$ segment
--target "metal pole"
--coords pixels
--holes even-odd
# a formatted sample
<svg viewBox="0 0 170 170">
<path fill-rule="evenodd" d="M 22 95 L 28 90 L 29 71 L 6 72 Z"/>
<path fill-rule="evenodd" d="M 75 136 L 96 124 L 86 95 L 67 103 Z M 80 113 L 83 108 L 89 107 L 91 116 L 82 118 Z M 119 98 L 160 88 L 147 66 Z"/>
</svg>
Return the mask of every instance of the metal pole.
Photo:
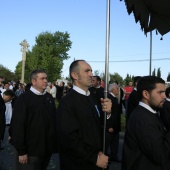
<svg viewBox="0 0 170 170">
<path fill-rule="evenodd" d="M 151 77 L 152 64 L 152 31 L 150 31 L 150 63 L 149 74 Z"/>
<path fill-rule="evenodd" d="M 22 60 L 22 68 L 21 81 L 22 85 L 24 83 L 24 79 L 25 69 L 25 60 Z M 22 55 L 26 55 L 26 53 L 24 51 Z"/>
<path fill-rule="evenodd" d="M 110 33 L 110 0 L 107 0 L 107 10 L 106 17 L 107 15 L 106 22 L 106 46 L 105 53 L 106 51 L 105 56 L 105 84 L 104 93 L 104 97 L 107 98 L 108 88 L 108 76 L 109 72 L 108 74 L 109 66 L 109 49 Z M 103 153 L 105 153 L 105 142 L 106 124 L 107 114 L 105 111 L 104 115 L 103 134 Z"/>
</svg>

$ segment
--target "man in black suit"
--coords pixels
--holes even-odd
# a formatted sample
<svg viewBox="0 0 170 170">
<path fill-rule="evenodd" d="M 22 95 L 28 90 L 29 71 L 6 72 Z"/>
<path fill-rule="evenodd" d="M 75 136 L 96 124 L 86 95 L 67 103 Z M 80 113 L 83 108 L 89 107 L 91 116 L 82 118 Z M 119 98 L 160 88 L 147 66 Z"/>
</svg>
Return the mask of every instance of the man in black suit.
<svg viewBox="0 0 170 170">
<path fill-rule="evenodd" d="M 119 110 L 118 100 L 116 96 L 119 94 L 119 88 L 117 84 L 114 83 L 109 85 L 109 91 L 108 98 L 112 101 L 111 116 L 111 117 L 107 119 L 106 124 L 106 152 L 108 149 L 110 145 L 110 149 L 109 160 L 112 161 L 119 161 L 118 158 L 118 150 L 119 140 L 120 124 L 121 124 Z"/>
<path fill-rule="evenodd" d="M 120 114 L 124 113 L 122 111 L 123 108 L 121 107 L 124 105 L 125 108 L 124 98 L 124 94 L 125 96 L 124 91 L 120 86 L 119 89 L 119 93 L 117 97 L 118 98 L 119 110 L 119 114 Z M 116 83 L 119 87 L 118 81 L 115 81 L 112 83 Z"/>
<path fill-rule="evenodd" d="M 128 100 L 126 112 L 126 122 L 127 122 L 130 115 L 136 107 L 136 105 L 137 107 L 139 103 L 139 99 L 137 91 L 137 84 L 141 77 L 142 76 L 137 76 L 135 77 L 134 78 L 134 89 L 133 90 L 130 94 Z"/>
<path fill-rule="evenodd" d="M 1 95 L 0 93 L 0 150 L 1 148 L 1 141 L 3 141 L 5 130 L 6 125 L 5 116 L 6 107 L 5 104 L 6 103 L 10 101 L 14 98 L 14 92 L 11 90 L 7 90 Z"/>
<path fill-rule="evenodd" d="M 98 107 L 99 105 L 99 110 L 101 111 L 102 110 L 101 103 L 100 99 L 103 98 L 104 98 L 104 89 L 101 85 L 101 78 L 98 76 L 93 76 L 92 79 L 92 85 L 89 89 L 90 93 L 94 98 L 96 100 Z"/>
<path fill-rule="evenodd" d="M 160 117 L 162 120 L 166 128 L 168 128 L 170 123 L 170 88 L 169 86 L 166 90 L 165 95 L 166 93 L 166 99 L 163 105 L 163 107 L 160 111 Z"/>
<path fill-rule="evenodd" d="M 92 83 L 92 69 L 90 65 L 86 61 L 82 60 L 76 60 L 71 63 L 70 68 L 70 76 L 73 82 L 73 89 L 66 95 L 62 99 L 59 104 L 57 111 L 57 119 L 58 121 L 57 126 L 59 145 L 60 167 L 61 170 L 98 170 L 107 168 L 108 164 L 108 158 L 105 154 L 101 152 L 102 148 L 102 136 L 101 132 L 102 128 L 100 122 L 100 116 L 98 108 L 93 98 L 88 90 Z M 110 99 L 106 98 L 107 99 L 100 99 L 102 107 L 102 111 L 110 114 L 111 108 L 111 103 Z"/>
<path fill-rule="evenodd" d="M 166 97 L 165 94 L 165 81 L 159 77 L 153 76 L 143 76 L 139 81 L 137 85 L 137 89 L 140 101 L 139 104 L 132 113 L 127 123 L 126 129 L 123 149 L 122 170 L 170 170 L 170 126 L 168 126 L 166 131 L 161 121 L 157 112 L 163 105 Z"/>
</svg>

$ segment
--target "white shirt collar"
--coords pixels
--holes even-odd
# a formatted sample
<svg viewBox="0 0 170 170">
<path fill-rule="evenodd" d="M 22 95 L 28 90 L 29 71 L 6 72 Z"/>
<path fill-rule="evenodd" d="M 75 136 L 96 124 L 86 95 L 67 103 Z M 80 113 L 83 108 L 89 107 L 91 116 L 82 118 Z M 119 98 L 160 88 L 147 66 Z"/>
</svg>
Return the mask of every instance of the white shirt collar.
<svg viewBox="0 0 170 170">
<path fill-rule="evenodd" d="M 166 98 L 166 100 L 170 102 L 170 98 Z"/>
<path fill-rule="evenodd" d="M 110 94 L 114 97 L 116 97 L 111 91 Z"/>
<path fill-rule="evenodd" d="M 157 114 L 157 112 L 151 108 L 151 107 L 144 103 L 140 101 L 139 104 L 141 106 L 142 106 L 151 112 L 155 114 Z"/>
<path fill-rule="evenodd" d="M 133 90 L 136 90 L 137 92 L 137 88 L 135 86 Z"/>
<path fill-rule="evenodd" d="M 46 94 L 46 91 L 45 91 L 42 93 L 37 90 L 35 88 L 34 89 L 32 85 L 30 89 L 30 90 L 37 95 L 42 95 Z"/>
<path fill-rule="evenodd" d="M 96 88 L 100 88 L 102 86 L 99 85 L 98 87 L 94 87 Z"/>
<path fill-rule="evenodd" d="M 82 89 L 74 85 L 73 84 L 73 89 L 79 93 L 86 96 L 89 96 L 90 94 L 89 89 L 87 93 Z"/>
</svg>

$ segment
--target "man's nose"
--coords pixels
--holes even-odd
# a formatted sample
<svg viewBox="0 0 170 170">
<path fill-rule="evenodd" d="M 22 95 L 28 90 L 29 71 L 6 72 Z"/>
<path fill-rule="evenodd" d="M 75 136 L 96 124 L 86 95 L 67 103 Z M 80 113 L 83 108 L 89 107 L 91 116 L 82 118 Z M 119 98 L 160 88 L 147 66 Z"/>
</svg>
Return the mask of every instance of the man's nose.
<svg viewBox="0 0 170 170">
<path fill-rule="evenodd" d="M 165 92 L 164 91 L 162 98 L 163 97 L 165 100 L 166 98 Z"/>
</svg>

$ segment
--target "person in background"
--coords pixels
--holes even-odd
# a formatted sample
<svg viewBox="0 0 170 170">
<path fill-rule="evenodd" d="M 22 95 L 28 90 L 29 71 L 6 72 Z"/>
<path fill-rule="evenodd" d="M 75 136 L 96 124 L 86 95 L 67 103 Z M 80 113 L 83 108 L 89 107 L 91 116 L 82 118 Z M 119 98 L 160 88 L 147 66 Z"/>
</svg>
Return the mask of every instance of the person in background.
<svg viewBox="0 0 170 170">
<path fill-rule="evenodd" d="M 6 103 L 12 100 L 14 96 L 14 92 L 11 90 L 5 90 L 1 97 L 1 94 L 0 97 L 0 150 L 4 149 L 1 147 L 1 144 L 4 138 L 5 129 L 6 125 L 5 115 L 6 107 L 5 103 Z"/>
<path fill-rule="evenodd" d="M 47 75 L 45 71 L 37 69 L 32 71 L 30 77 L 30 81 L 32 84 L 31 88 L 24 93 L 18 97 L 14 105 L 12 118 L 11 125 L 9 129 L 9 133 L 11 138 L 10 142 L 14 147 L 14 159 L 13 170 L 46 170 L 50 160 L 52 153 L 57 152 L 57 145 L 56 122 L 56 110 L 54 101 L 51 95 L 46 92 L 47 84 Z"/>
<path fill-rule="evenodd" d="M 9 89 L 12 90 L 13 90 L 13 82 L 8 82 L 9 86 Z"/>
<path fill-rule="evenodd" d="M 118 153 L 119 139 L 119 135 L 121 124 L 121 119 L 119 111 L 119 106 L 117 97 L 119 94 L 119 86 L 115 83 L 109 85 L 109 91 L 108 98 L 111 100 L 112 104 L 111 112 L 111 116 L 106 122 L 106 130 L 107 128 L 106 135 L 106 152 L 110 147 L 110 153 L 108 150 L 109 160 L 109 161 L 113 161 L 120 162 L 119 158 L 118 157 Z"/>
<path fill-rule="evenodd" d="M 128 99 L 126 111 L 126 122 L 128 121 L 129 117 L 133 111 L 136 107 L 136 105 L 137 107 L 139 103 L 139 99 L 137 91 L 137 84 L 141 77 L 142 76 L 138 76 L 134 77 L 134 86 L 133 90 L 130 94 Z"/>
<path fill-rule="evenodd" d="M 56 85 L 57 91 L 56 97 L 58 102 L 58 104 L 63 96 L 64 88 L 65 84 L 62 80 L 59 85 Z"/>
<path fill-rule="evenodd" d="M 5 103 L 6 107 L 5 115 L 6 125 L 8 125 L 9 126 L 11 121 L 12 113 L 12 101 L 12 100 Z M 6 81 L 6 83 L 4 83 L 4 89 L 0 90 L 2 91 L 1 95 L 3 95 L 3 93 L 7 90 L 9 90 L 9 85 Z"/>
<path fill-rule="evenodd" d="M 99 110 L 95 101 L 91 95 L 88 89 L 92 84 L 92 79 L 93 75 L 91 66 L 87 62 L 83 60 L 76 60 L 71 63 L 70 68 L 70 76 L 73 82 L 73 89 L 66 95 L 62 98 L 59 104 L 57 111 L 57 125 L 59 144 L 60 170 L 67 170 L 71 169 L 78 170 L 98 170 L 102 168 L 106 169 L 108 165 L 108 157 L 102 153 L 102 128 L 100 122 L 100 115 Z M 103 112 L 109 112 L 110 115 L 111 107 L 111 100 L 107 99 L 101 99 L 102 107 Z"/>
<path fill-rule="evenodd" d="M 71 82 L 67 82 L 67 85 L 64 89 L 64 97 L 69 91 L 70 93 L 70 91 L 72 88 L 72 83 Z"/>
<path fill-rule="evenodd" d="M 46 90 L 49 94 L 50 93 L 51 87 L 52 86 L 51 82 L 48 82 L 47 85 Z"/>
<path fill-rule="evenodd" d="M 128 102 L 129 96 L 133 89 L 132 82 L 133 81 L 130 81 L 128 86 L 126 86 L 124 87 L 125 97 L 125 108 L 127 108 L 127 104 Z"/>
<path fill-rule="evenodd" d="M 163 108 L 160 109 L 160 117 L 164 124 L 166 129 L 169 129 L 170 125 L 170 87 L 167 87 L 166 90 L 165 95 L 166 93 L 166 99 L 163 105 Z"/>
<path fill-rule="evenodd" d="M 57 90 L 55 86 L 55 82 L 52 82 L 51 85 L 50 93 L 52 96 L 55 102 Z"/>
<path fill-rule="evenodd" d="M 2 92 L 3 87 L 2 82 L 0 82 L 0 90 L 1 94 Z"/>
<path fill-rule="evenodd" d="M 115 80 L 113 83 L 117 84 L 119 88 L 119 92 L 117 96 L 118 100 L 119 108 L 119 114 L 122 114 L 123 113 L 122 109 L 123 110 L 122 106 L 123 108 L 124 96 L 124 89 L 120 87 L 118 81 Z"/>
<path fill-rule="evenodd" d="M 100 99 L 103 98 L 104 98 L 104 89 L 105 88 L 101 87 L 101 78 L 98 76 L 93 76 L 92 79 L 92 85 L 89 89 L 90 93 L 94 98 L 95 99 L 100 110 L 101 113 L 102 109 L 102 108 Z"/>
<path fill-rule="evenodd" d="M 127 123 L 124 141 L 123 151 L 122 166 L 122 170 L 170 170 L 170 126 L 165 130 L 164 126 L 160 119 L 158 112 L 163 105 L 166 97 L 165 94 L 165 81 L 159 77 L 153 76 L 143 76 L 139 81 L 137 85 L 137 90 L 139 97 L 139 104 L 134 110 L 129 118 Z"/>
</svg>

